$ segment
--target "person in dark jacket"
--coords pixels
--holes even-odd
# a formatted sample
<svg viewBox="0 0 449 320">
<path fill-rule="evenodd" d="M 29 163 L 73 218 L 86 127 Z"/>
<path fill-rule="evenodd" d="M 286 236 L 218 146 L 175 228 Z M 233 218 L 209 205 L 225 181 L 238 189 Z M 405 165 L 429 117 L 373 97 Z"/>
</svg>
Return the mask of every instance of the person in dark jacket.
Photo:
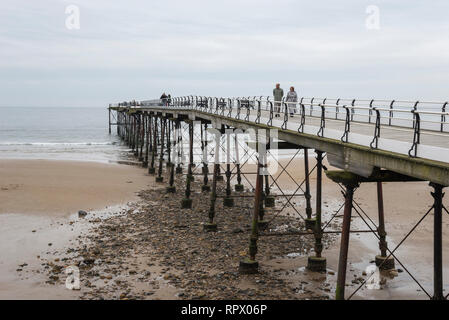
<svg viewBox="0 0 449 320">
<path fill-rule="evenodd" d="M 282 99 L 284 95 L 284 93 L 283 89 L 280 88 L 280 84 L 278 83 L 277 82 L 275 89 L 273 89 L 274 103 L 274 111 L 276 112 L 275 116 L 277 117 L 281 116 L 279 114 L 281 107 Z"/>
<path fill-rule="evenodd" d="M 165 93 L 165 92 L 161 95 L 160 100 L 162 101 L 162 105 L 165 106 L 167 105 L 167 98 L 168 98 L 166 94 Z"/>
</svg>

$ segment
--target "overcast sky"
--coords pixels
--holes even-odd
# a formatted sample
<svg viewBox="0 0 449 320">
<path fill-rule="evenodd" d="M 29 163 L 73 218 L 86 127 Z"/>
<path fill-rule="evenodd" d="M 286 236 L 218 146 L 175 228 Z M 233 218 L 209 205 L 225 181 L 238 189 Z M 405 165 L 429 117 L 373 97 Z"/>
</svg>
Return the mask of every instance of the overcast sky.
<svg viewBox="0 0 449 320">
<path fill-rule="evenodd" d="M 116 1 L 96 0 L 63 1 L 53 0 L 2 0 L 0 6 L 0 106 L 105 106 L 110 102 L 156 98 L 164 91 L 174 96 L 193 94 L 217 96 L 269 95 L 276 81 L 285 89 L 293 84 L 300 96 L 359 98 L 389 98 L 419 100 L 448 100 L 449 66 L 449 0 L 422 1 L 416 0 L 377 1 L 349 0 L 336 1 L 262 0 L 165 0 L 161 1 L 137 0 Z M 80 29 L 66 28 L 66 8 L 69 4 L 79 6 Z M 379 29 L 373 29 L 373 13 L 367 13 L 367 7 L 373 5 L 379 8 Z"/>
</svg>

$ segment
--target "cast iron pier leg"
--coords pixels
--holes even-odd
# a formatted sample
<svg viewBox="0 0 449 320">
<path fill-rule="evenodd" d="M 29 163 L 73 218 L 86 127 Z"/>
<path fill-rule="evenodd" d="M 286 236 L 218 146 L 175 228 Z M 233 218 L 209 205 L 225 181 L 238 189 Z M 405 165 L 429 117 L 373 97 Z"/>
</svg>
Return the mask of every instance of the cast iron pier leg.
<svg viewBox="0 0 449 320">
<path fill-rule="evenodd" d="M 156 182 L 163 182 L 163 178 L 162 174 L 163 164 L 164 146 L 164 142 L 166 125 L 166 119 L 162 119 L 161 117 L 161 145 L 159 158 L 159 162 L 158 175 L 156 178 Z"/>
<path fill-rule="evenodd" d="M 182 201 L 182 208 L 192 208 L 192 199 L 190 198 L 191 194 L 191 184 L 193 181 L 193 174 L 192 170 L 193 164 L 193 123 L 192 120 L 189 124 L 189 158 L 188 173 L 186 177 L 186 182 L 185 197 Z"/>
<path fill-rule="evenodd" d="M 344 300 L 345 289 L 346 275 L 347 263 L 349 240 L 350 232 L 351 216 L 353 197 L 355 185 L 346 185 L 345 201 L 343 221 L 341 237 L 340 252 L 339 256 L 336 295 L 336 300 Z"/>
<path fill-rule="evenodd" d="M 306 229 L 311 230 L 313 230 L 315 226 L 316 220 L 312 218 L 311 196 L 310 187 L 310 183 L 309 174 L 310 176 L 309 168 L 309 164 L 308 149 L 304 147 L 304 157 L 305 179 L 305 194 L 304 194 L 306 202 L 306 215 L 307 217 L 305 222 L 306 226 Z"/>
<path fill-rule="evenodd" d="M 386 238 L 385 222 L 384 213 L 383 197 L 383 193 L 382 182 L 378 181 L 377 184 L 377 190 L 378 210 L 379 224 L 378 228 L 379 242 L 379 246 L 381 253 L 375 257 L 375 262 L 378 267 L 381 266 L 380 269 L 387 270 L 394 269 L 395 265 L 393 257 L 389 257 L 387 261 L 387 247 L 388 249 Z"/>
<path fill-rule="evenodd" d="M 442 206 L 443 208 L 442 200 L 444 196 L 443 190 L 443 186 L 435 183 L 429 183 L 434 188 L 434 192 L 431 193 L 434 199 L 434 293 L 433 300 L 444 300 L 445 298 L 443 294 L 443 281 L 442 248 Z"/>
<path fill-rule="evenodd" d="M 307 268 L 313 271 L 318 271 L 318 272 L 326 270 L 326 258 L 322 257 L 321 254 L 323 248 L 322 241 L 321 219 L 322 207 L 322 166 L 323 152 L 316 150 L 317 156 L 317 179 L 316 202 L 316 216 L 314 229 L 315 245 L 315 256 L 308 257 L 308 263 Z"/>
</svg>

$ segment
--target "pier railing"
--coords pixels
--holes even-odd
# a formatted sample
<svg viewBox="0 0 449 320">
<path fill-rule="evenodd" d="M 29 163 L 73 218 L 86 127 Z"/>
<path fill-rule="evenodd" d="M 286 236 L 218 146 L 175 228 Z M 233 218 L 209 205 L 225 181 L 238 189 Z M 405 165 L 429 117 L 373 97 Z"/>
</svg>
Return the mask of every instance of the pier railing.
<svg viewBox="0 0 449 320">
<path fill-rule="evenodd" d="M 449 115 L 448 102 L 395 100 L 300 97 L 297 101 L 274 101 L 272 97 L 261 96 L 224 98 L 224 97 L 192 96 L 175 97 L 164 101 L 159 99 L 119 103 L 110 106 L 142 107 L 147 108 L 154 107 L 172 109 L 185 109 L 205 112 L 219 116 L 232 118 L 257 123 L 262 123 L 271 126 L 334 139 L 338 139 L 345 143 L 356 143 L 375 149 L 379 149 L 407 154 L 411 157 L 420 157 L 445 162 L 449 162 L 449 124 L 447 120 Z M 421 142 L 424 135 L 426 139 L 425 143 Z"/>
</svg>

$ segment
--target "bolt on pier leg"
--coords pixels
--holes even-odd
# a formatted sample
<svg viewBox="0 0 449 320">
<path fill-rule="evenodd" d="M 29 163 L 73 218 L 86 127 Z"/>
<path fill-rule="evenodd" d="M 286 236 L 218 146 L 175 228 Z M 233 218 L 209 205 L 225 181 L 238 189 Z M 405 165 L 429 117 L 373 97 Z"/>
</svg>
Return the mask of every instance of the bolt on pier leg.
<svg viewBox="0 0 449 320">
<path fill-rule="evenodd" d="M 321 227 L 322 201 L 322 168 L 323 152 L 316 150 L 317 156 L 317 191 L 316 202 L 316 216 L 314 229 L 315 245 L 314 252 L 315 250 L 315 256 L 309 256 L 307 268 L 310 270 L 319 272 L 326 270 L 326 258 L 322 257 L 321 254 L 323 247 L 322 243 L 322 239 L 323 233 Z"/>
</svg>

